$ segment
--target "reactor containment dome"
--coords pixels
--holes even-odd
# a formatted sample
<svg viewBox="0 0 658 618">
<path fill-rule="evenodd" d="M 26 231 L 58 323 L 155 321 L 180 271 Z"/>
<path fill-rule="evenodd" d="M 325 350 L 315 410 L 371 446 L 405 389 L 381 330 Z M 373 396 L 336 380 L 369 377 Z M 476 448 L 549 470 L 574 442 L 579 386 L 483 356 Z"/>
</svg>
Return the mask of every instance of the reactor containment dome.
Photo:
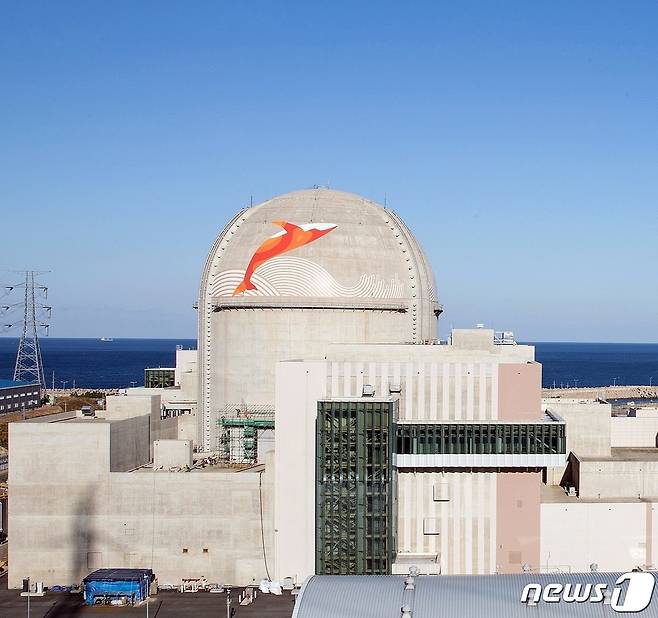
<svg viewBox="0 0 658 618">
<path fill-rule="evenodd" d="M 411 232 L 395 213 L 358 195 L 328 189 L 318 188 L 287 193 L 238 212 L 217 238 L 209 254 L 202 274 L 199 297 L 199 443 L 206 452 L 217 449 L 216 418 L 252 407 L 273 407 L 276 362 L 293 358 L 322 359 L 328 343 L 421 343 L 437 338 L 437 317 L 441 310 L 432 271 L 425 254 Z"/>
</svg>

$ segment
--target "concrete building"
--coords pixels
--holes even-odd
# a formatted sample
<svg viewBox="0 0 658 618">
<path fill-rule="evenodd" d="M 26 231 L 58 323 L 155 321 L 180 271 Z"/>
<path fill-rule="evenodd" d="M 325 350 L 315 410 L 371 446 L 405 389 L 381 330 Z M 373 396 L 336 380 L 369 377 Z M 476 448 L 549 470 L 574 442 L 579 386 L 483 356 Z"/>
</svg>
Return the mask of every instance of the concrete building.
<svg viewBox="0 0 658 618">
<path fill-rule="evenodd" d="M 9 517 L 13 529 L 9 546 L 9 587 L 19 587 L 25 575 L 48 586 L 73 584 L 96 568 L 153 566 L 160 584 L 179 585 L 182 577 L 206 577 L 208 581 L 253 583 L 266 576 L 263 556 L 272 555 L 272 478 L 271 465 L 244 471 L 222 468 L 199 460 L 190 466 L 190 442 L 176 441 L 176 418 L 161 420 L 159 396 L 135 397 L 108 397 L 107 411 L 95 418 L 80 418 L 73 412 L 10 424 Z M 152 466 L 151 444 L 155 444 L 156 466 Z"/>
<path fill-rule="evenodd" d="M 592 562 L 612 571 L 654 564 L 654 497 L 658 496 L 658 450 L 646 443 L 646 429 L 616 426 L 608 403 L 593 400 L 541 399 L 541 371 L 532 346 L 516 344 L 512 335 L 483 328 L 452 330 L 448 343 L 439 343 L 437 319 L 441 309 L 431 268 L 413 235 L 396 214 L 361 197 L 324 188 L 286 194 L 238 213 L 216 239 L 203 270 L 199 292 L 199 350 L 177 350 L 171 387 L 130 389 L 107 400 L 106 410 L 89 419 L 72 412 L 10 426 L 10 586 L 18 586 L 24 576 L 48 585 L 74 583 L 96 568 L 152 568 L 161 584 L 179 584 L 183 578 L 197 577 L 224 584 L 249 584 L 264 578 L 291 578 L 299 584 L 312 574 L 407 574 L 412 564 L 425 575 L 516 573 L 523 571 L 587 570 Z"/>
<path fill-rule="evenodd" d="M 539 563 L 539 499 L 542 468 L 566 465 L 564 421 L 541 412 L 541 374 L 531 346 L 496 345 L 493 330 L 454 330 L 450 345 L 331 345 L 326 348 L 326 361 L 286 361 L 278 364 L 276 385 L 275 514 L 277 576 L 301 579 L 315 572 L 338 573 L 331 567 L 323 571 L 320 563 L 326 549 L 317 531 L 340 523 L 323 521 L 317 500 L 323 484 L 346 475 L 341 469 L 326 471 L 318 469 L 319 426 L 315 413 L 324 405 L 356 405 L 355 417 L 380 397 L 362 396 L 366 392 L 395 399 L 390 430 L 391 501 L 395 503 L 388 526 L 387 542 L 396 544 L 389 563 L 374 572 L 407 572 L 410 563 L 429 573 L 488 573 L 518 571 L 522 563 Z M 297 498 L 293 504 L 286 497 L 294 493 Z"/>
<path fill-rule="evenodd" d="M 274 410 L 275 362 L 292 358 L 322 359 L 327 345 L 338 342 L 361 343 L 376 342 L 395 343 L 432 341 L 437 338 L 437 316 L 441 310 L 430 265 L 410 231 L 396 214 L 361 196 L 328 189 L 311 189 L 286 194 L 239 212 L 227 225 L 212 246 L 203 271 L 199 296 L 199 398 L 200 420 L 198 445 L 207 452 L 218 448 L 217 418 L 236 409 Z"/>
<path fill-rule="evenodd" d="M 611 419 L 611 447 L 636 447 L 653 448 L 658 447 L 658 407 L 645 406 L 630 409 L 628 416 L 613 416 Z"/>
</svg>

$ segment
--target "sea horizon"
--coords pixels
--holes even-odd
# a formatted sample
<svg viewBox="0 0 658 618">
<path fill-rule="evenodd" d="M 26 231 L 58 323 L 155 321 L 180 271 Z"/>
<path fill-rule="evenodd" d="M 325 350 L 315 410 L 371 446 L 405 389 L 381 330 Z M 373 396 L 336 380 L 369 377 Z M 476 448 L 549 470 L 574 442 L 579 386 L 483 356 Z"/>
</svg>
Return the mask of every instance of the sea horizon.
<svg viewBox="0 0 658 618">
<path fill-rule="evenodd" d="M 178 341 L 183 340 L 187 341 L 192 340 L 197 341 L 196 337 L 146 337 L 114 336 L 103 335 L 98 337 L 90 336 L 43 336 L 39 338 L 40 342 L 57 339 L 58 340 L 101 340 L 107 338 L 115 340 Z M 549 344 L 569 344 L 634 345 L 658 345 L 658 341 L 600 341 L 578 340 L 517 340 L 515 344 L 522 345 Z M 20 337 L 2 335 L 0 340 L 11 340 L 18 341 Z M 446 341 L 446 339 L 440 339 L 440 341 Z"/>
<path fill-rule="evenodd" d="M 194 350 L 198 344 L 196 338 L 155 338 L 117 337 L 108 342 L 95 337 L 45 337 L 40 339 L 46 384 L 53 388 L 53 371 L 55 388 L 124 388 L 143 384 L 145 367 L 175 367 L 176 346 Z M 519 343 L 535 346 L 535 359 L 542 364 L 542 384 L 544 388 L 559 387 L 604 387 L 616 384 L 637 386 L 658 384 L 658 343 L 614 342 L 549 342 L 536 341 Z M 19 339 L 3 336 L 0 340 L 0 379 L 12 379 Z"/>
</svg>

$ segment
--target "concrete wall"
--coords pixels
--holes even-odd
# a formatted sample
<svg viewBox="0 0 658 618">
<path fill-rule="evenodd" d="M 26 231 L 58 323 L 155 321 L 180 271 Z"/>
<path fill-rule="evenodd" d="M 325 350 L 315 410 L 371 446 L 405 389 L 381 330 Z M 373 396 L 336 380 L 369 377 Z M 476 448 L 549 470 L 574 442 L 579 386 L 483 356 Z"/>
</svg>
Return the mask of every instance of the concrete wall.
<svg viewBox="0 0 658 618">
<path fill-rule="evenodd" d="M 626 417 L 611 417 L 611 447 L 643 447 L 645 448 L 658 447 L 658 417 L 647 415 L 649 416 Z"/>
<path fill-rule="evenodd" d="M 145 567 L 154 569 L 160 582 L 178 584 L 183 577 L 205 577 L 212 581 L 233 584 L 249 584 L 266 576 L 261 537 L 260 497 L 263 501 L 265 548 L 271 570 L 274 558 L 273 527 L 273 477 L 271 456 L 261 480 L 259 472 L 232 473 L 207 471 L 186 473 L 153 472 L 148 470 L 132 472 L 110 472 L 110 423 L 94 420 L 74 423 L 15 423 L 10 425 L 10 458 L 9 485 L 11 494 L 9 517 L 11 529 L 9 587 L 20 587 L 22 577 L 29 576 L 48 585 L 75 583 L 92 570 L 103 567 Z"/>
<path fill-rule="evenodd" d="M 637 501 L 629 502 L 588 502 L 580 500 L 567 503 L 542 503 L 541 508 L 541 570 L 545 572 L 563 571 L 588 572 L 590 564 L 595 563 L 600 571 L 628 571 L 638 566 L 650 566 L 658 563 L 657 546 L 653 531 L 658 531 L 658 510 L 655 503 Z"/>
<path fill-rule="evenodd" d="M 275 497 L 274 516 L 276 565 L 274 571 L 274 578 L 292 577 L 299 583 L 315 572 L 315 427 L 317 412 L 317 400 L 323 397 L 326 384 L 326 362 L 283 362 L 277 364 L 276 399 L 275 464 Z"/>
<path fill-rule="evenodd" d="M 472 472 L 427 470 L 429 471 L 400 471 L 398 475 L 398 511 L 397 536 L 398 560 L 405 561 L 405 555 L 439 556 L 440 574 L 492 574 L 496 572 L 496 472 Z"/>
<path fill-rule="evenodd" d="M 159 392 L 158 394 L 135 395 L 128 396 L 126 395 L 111 395 L 106 397 L 106 409 L 102 415 L 109 420 L 115 420 L 148 414 L 152 415 L 159 412 L 161 401 Z"/>
<path fill-rule="evenodd" d="M 400 402 L 399 419 L 404 420 L 487 420 L 499 418 L 499 368 L 508 363 L 523 365 L 521 371 L 536 374 L 541 370 L 537 364 L 525 365 L 534 357 L 534 348 L 527 346 L 493 346 L 489 351 L 464 349 L 445 345 L 356 345 L 331 345 L 326 354 L 328 361 L 326 394 L 330 397 L 352 397 L 361 395 L 363 384 L 374 385 L 377 396 L 388 396 L 391 388 L 397 386 L 400 390 Z M 525 396 L 521 399 L 526 413 L 534 419 L 541 417 L 541 410 L 538 397 L 534 405 Z M 512 402 L 514 391 L 508 390 Z M 535 396 L 536 387 L 529 387 Z M 533 375 L 528 377 L 534 380 L 537 376 Z"/>
<path fill-rule="evenodd" d="M 504 363 L 498 365 L 498 401 L 499 418 L 503 420 L 526 421 L 534 421 L 540 416 L 541 408 L 541 372 L 542 368 L 539 363 Z"/>
<path fill-rule="evenodd" d="M 579 473 L 577 485 L 579 498 L 604 498 L 620 499 L 651 498 L 658 496 L 658 461 L 611 460 L 607 461 L 591 461 L 579 459 Z"/>
<path fill-rule="evenodd" d="M 274 367 L 276 362 L 295 358 L 322 359 L 327 344 L 334 341 L 361 341 L 418 342 L 436 338 L 437 329 L 435 311 L 439 310 L 432 273 L 422 250 L 399 217 L 372 202 L 351 194 L 325 189 L 317 189 L 283 195 L 241 212 L 228 224 L 211 249 L 202 276 L 199 299 L 199 366 L 200 442 L 207 451 L 216 447 L 215 414 L 226 406 L 240 403 L 274 405 Z M 260 296 L 276 285 L 272 282 L 246 295 L 232 296 L 235 287 L 260 244 L 278 229 L 271 222 L 280 219 L 298 222 L 326 222 L 336 226 L 332 232 L 284 257 L 273 257 L 259 273 L 267 279 L 267 267 L 277 269 L 277 260 L 296 260 L 300 262 L 283 262 L 284 293 L 276 296 Z M 321 293 L 300 290 L 310 277 L 298 269 L 298 265 L 308 263 L 327 272 L 320 274 Z M 369 293 L 359 283 L 379 282 Z M 380 311 L 378 307 L 392 305 L 406 309 Z M 362 295 L 357 298 L 338 286 L 345 286 Z M 253 307 L 253 301 L 265 301 L 265 307 Z M 215 311 L 218 304 L 226 306 L 227 300 L 231 308 Z"/>
<path fill-rule="evenodd" d="M 566 424 L 566 449 L 567 455 L 571 452 L 584 457 L 609 457 L 611 440 L 610 420 L 612 408 L 610 404 L 584 399 L 542 398 L 542 404 L 543 408 L 556 413 L 564 419 Z M 575 484 L 578 478 L 572 478 L 573 470 L 564 466 L 554 468 L 547 468 L 546 482 L 551 485 L 563 485 L 567 482 Z"/>
<path fill-rule="evenodd" d="M 218 447 L 217 410 L 222 411 L 226 405 L 230 410 L 245 405 L 273 405 L 275 392 L 275 367 L 277 361 L 300 358 L 319 361 L 324 358 L 328 344 L 339 339 L 360 342 L 371 341 L 381 336 L 389 336 L 394 340 L 403 340 L 408 335 L 409 319 L 406 314 L 386 311 L 362 311 L 290 309 L 268 310 L 223 311 L 212 314 L 211 322 L 213 335 L 221 344 L 215 345 L 209 350 L 212 375 L 208 386 L 214 414 L 205 420 L 209 439 L 208 448 L 216 451 Z"/>
<path fill-rule="evenodd" d="M 143 415 L 136 417 L 128 418 L 110 423 L 110 471 L 115 472 L 128 471 L 148 463 L 150 459 L 150 416 Z"/>
<path fill-rule="evenodd" d="M 398 517 L 397 534 L 398 560 L 404 561 L 405 554 L 432 556 L 438 555 L 442 574 L 473 574 L 520 573 L 523 562 L 536 566 L 539 562 L 540 514 L 540 474 L 525 472 L 501 472 L 481 470 L 407 471 L 403 470 L 398 473 Z"/>
<path fill-rule="evenodd" d="M 152 441 L 161 440 L 174 440 L 179 438 L 179 420 L 183 417 L 172 417 L 161 419 L 159 409 L 156 414 L 150 417 L 151 437 Z"/>
<path fill-rule="evenodd" d="M 184 440 L 192 440 L 195 445 L 196 443 L 198 425 L 196 412 L 192 414 L 187 414 L 176 417 L 177 423 L 177 439 Z"/>
<path fill-rule="evenodd" d="M 496 475 L 497 482 L 496 503 L 497 512 L 496 521 L 496 573 L 521 573 L 521 565 L 526 563 L 532 566 L 537 565 L 540 559 L 540 472 L 501 472 Z"/>
<path fill-rule="evenodd" d="M 192 441 L 186 440 L 157 440 L 153 442 L 154 454 L 154 460 L 153 465 L 154 469 L 162 468 L 167 469 L 179 466 L 186 466 L 191 467 L 193 462 L 192 449 Z"/>
<path fill-rule="evenodd" d="M 582 457 L 609 457 L 611 440 L 610 420 L 611 416 L 611 405 L 589 400 L 543 398 L 542 403 L 544 408 L 559 414 L 566 421 L 566 442 L 567 452 L 573 452 Z"/>
<path fill-rule="evenodd" d="M 277 557 L 277 577 L 294 576 L 299 581 L 314 572 L 315 522 L 315 425 L 317 400 L 323 397 L 360 397 L 364 383 L 374 385 L 379 396 L 387 396 L 392 385 L 400 387 L 400 420 L 498 419 L 499 399 L 498 395 L 499 368 L 512 361 L 505 378 L 508 390 L 503 400 L 510 413 L 537 419 L 541 413 L 539 392 L 540 370 L 537 364 L 517 361 L 533 356 L 533 349 L 526 346 L 491 346 L 490 350 L 459 349 L 452 346 L 345 345 L 332 347 L 327 351 L 328 361 L 293 361 L 278 363 L 276 386 L 276 499 L 275 518 Z M 496 571 L 496 474 L 492 471 L 483 473 L 428 470 L 421 472 L 400 471 L 398 478 L 398 550 L 410 554 L 440 554 L 442 573 L 492 573 Z M 531 486 L 522 484 L 501 495 L 500 505 L 523 503 L 523 516 L 526 524 L 504 530 L 506 551 L 521 551 L 527 562 L 538 562 L 538 475 L 533 473 Z M 441 504 L 433 498 L 433 486 L 439 476 L 453 487 L 451 500 Z M 500 568 L 517 572 L 521 566 L 502 561 Z M 427 533 L 427 525 L 438 527 L 441 533 Z M 515 491 L 523 497 L 510 497 Z M 351 360 L 335 360 L 343 356 Z"/>
<path fill-rule="evenodd" d="M 452 329 L 450 336 L 450 343 L 452 347 L 465 350 L 484 350 L 491 351 L 494 347 L 494 338 L 495 332 L 491 329 Z"/>
<path fill-rule="evenodd" d="M 42 482 L 17 484 L 12 488 L 11 518 L 14 529 L 10 543 L 10 587 L 18 587 L 26 574 L 47 585 L 76 583 L 93 569 L 108 567 L 153 567 L 160 583 L 179 584 L 182 577 L 205 577 L 210 581 L 234 585 L 249 584 L 266 576 L 263 558 L 259 501 L 259 473 L 156 473 L 111 473 L 100 482 L 48 485 Z M 266 549 L 272 559 L 271 481 L 263 479 Z M 41 509 L 35 509 L 33 503 L 47 491 L 50 495 Z"/>
<path fill-rule="evenodd" d="M 197 374 L 197 368 L 198 350 L 176 349 L 175 380 L 175 385 L 180 387 L 185 391 L 192 389 L 196 391 L 198 375 Z"/>
</svg>

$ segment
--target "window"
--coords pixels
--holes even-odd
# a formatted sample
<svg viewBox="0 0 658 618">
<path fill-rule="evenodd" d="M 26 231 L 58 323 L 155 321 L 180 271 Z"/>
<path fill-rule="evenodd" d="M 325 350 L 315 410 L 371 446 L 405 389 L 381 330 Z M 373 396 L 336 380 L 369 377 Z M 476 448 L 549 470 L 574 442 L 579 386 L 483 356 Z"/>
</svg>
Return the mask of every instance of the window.
<svg viewBox="0 0 658 618">
<path fill-rule="evenodd" d="M 489 424 L 469 423 L 447 423 L 407 424 L 401 423 L 396 426 L 395 446 L 397 454 L 564 454 L 566 448 L 565 425 L 561 423 L 493 423 Z"/>
</svg>

